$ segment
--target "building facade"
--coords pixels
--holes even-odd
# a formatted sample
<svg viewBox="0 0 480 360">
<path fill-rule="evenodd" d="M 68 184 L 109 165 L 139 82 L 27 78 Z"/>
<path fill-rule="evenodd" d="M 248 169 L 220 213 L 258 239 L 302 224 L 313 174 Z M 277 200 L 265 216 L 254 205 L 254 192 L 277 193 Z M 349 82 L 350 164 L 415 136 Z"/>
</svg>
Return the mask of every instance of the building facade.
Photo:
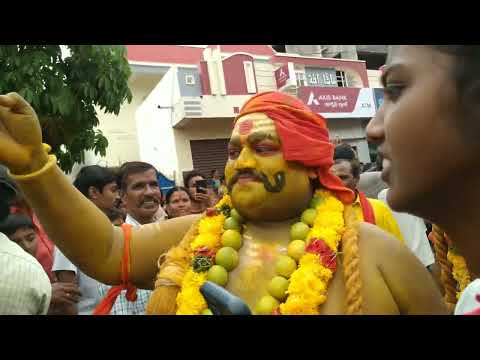
<svg viewBox="0 0 480 360">
<path fill-rule="evenodd" d="M 232 128 L 232 121 L 244 103 L 254 94 L 265 91 L 283 91 L 296 96 L 306 103 L 312 110 L 324 116 L 327 120 L 332 140 L 341 139 L 355 147 L 362 162 L 370 162 L 369 148 L 365 136 L 365 125 L 375 112 L 377 100 L 374 88 L 378 86 L 378 73 L 373 70 L 367 70 L 365 60 L 338 58 L 327 58 L 320 46 L 311 46 L 310 52 L 297 50 L 293 53 L 277 53 L 270 45 L 127 45 L 129 61 L 132 67 L 131 89 L 134 96 L 132 103 L 124 106 L 118 117 L 100 116 L 100 128 L 110 141 L 106 158 L 95 162 L 113 166 L 126 161 L 139 160 L 150 162 L 168 177 L 182 184 L 184 174 L 194 169 L 207 173 L 214 169 L 223 172 L 227 157 L 227 144 Z M 351 49 L 347 49 L 342 52 L 347 55 Z"/>
</svg>

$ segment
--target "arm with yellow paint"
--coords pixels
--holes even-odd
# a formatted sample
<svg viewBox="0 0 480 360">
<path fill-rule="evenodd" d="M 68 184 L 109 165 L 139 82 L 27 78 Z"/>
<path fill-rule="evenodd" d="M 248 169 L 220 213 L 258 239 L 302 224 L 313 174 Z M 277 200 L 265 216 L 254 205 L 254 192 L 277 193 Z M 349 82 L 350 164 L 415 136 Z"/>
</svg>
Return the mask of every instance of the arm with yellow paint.
<svg viewBox="0 0 480 360">
<path fill-rule="evenodd" d="M 40 125 L 34 110 L 22 97 L 15 93 L 0 96 L 0 162 L 8 167 L 12 176 L 18 183 L 51 239 L 69 259 L 85 273 L 101 282 L 112 285 L 120 283 L 120 264 L 123 253 L 123 235 L 122 230 L 112 225 L 106 216 L 92 203 L 73 187 L 57 165 L 55 156 L 47 154 L 46 148 L 42 143 L 42 137 Z M 157 270 L 157 260 L 161 254 L 180 241 L 197 216 L 187 216 L 133 229 L 131 245 L 131 281 L 140 288 L 152 288 Z"/>
<path fill-rule="evenodd" d="M 375 214 L 376 225 L 387 232 L 393 235 L 403 243 L 405 244 L 405 241 L 400 229 L 390 209 L 382 202 L 380 200 L 368 198 L 368 200 L 372 206 Z"/>
</svg>

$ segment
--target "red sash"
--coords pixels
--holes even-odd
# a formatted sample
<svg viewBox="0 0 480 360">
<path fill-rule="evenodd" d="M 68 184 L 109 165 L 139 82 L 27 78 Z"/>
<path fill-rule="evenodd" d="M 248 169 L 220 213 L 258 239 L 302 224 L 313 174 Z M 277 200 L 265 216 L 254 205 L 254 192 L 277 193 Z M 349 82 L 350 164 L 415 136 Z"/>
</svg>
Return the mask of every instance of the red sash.
<svg viewBox="0 0 480 360">
<path fill-rule="evenodd" d="M 364 193 L 360 191 L 358 191 L 358 195 L 361 206 L 361 207 L 363 214 L 364 221 L 370 223 L 374 225 L 376 224 L 375 215 L 373 208 L 371 204 Z"/>
<path fill-rule="evenodd" d="M 124 252 L 121 264 L 121 274 L 122 284 L 120 285 L 111 287 L 106 295 L 93 311 L 92 315 L 108 315 L 116 301 L 122 290 L 127 290 L 126 296 L 127 300 L 132 302 L 137 300 L 136 287 L 129 282 L 130 249 L 131 231 L 131 224 L 123 224 L 122 229 L 124 233 Z"/>
</svg>

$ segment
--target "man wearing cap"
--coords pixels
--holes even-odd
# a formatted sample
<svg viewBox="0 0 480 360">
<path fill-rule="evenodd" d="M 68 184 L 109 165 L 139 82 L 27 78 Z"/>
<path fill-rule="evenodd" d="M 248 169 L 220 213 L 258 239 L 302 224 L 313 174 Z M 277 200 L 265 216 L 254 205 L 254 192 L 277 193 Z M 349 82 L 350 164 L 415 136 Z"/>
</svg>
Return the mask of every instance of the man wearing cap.
<svg viewBox="0 0 480 360">
<path fill-rule="evenodd" d="M 272 277 L 292 277 L 288 292 L 295 293 L 277 308 L 272 308 L 271 314 L 446 314 L 447 310 L 440 294 L 427 271 L 399 241 L 371 224 L 356 221 L 351 206 L 355 196 L 329 171 L 333 161 L 333 146 L 329 140 L 325 119 L 314 113 L 299 100 L 284 93 L 268 92 L 253 96 L 244 106 L 235 121 L 228 151 L 229 157 L 225 173 L 230 196 L 222 199 L 225 211 L 234 208 L 245 224 L 238 265 L 228 275 L 225 288 L 244 300 L 255 313 L 266 313 L 265 306 L 258 312 L 258 304 L 268 292 L 281 296 L 269 286 Z M 123 284 L 135 301 L 134 286 L 145 289 L 155 288 L 146 311 L 151 314 L 176 314 L 182 298 L 191 301 L 191 313 L 198 313 L 207 306 L 198 289 L 206 278 L 205 272 L 192 270 L 195 245 L 193 238 L 206 245 L 202 248 L 203 266 L 210 266 L 213 260 L 221 262 L 212 253 L 219 251 L 219 237 L 227 224 L 216 209 L 204 215 L 186 216 L 123 231 L 112 226 L 105 215 L 74 189 L 57 166 L 55 157 L 48 154 L 41 142 L 41 131 L 35 112 L 17 93 L 0 96 L 0 121 L 4 126 L 0 133 L 0 161 L 8 165 L 12 175 L 25 193 L 55 244 L 89 275 L 104 283 Z M 315 213 L 313 228 L 309 229 L 304 255 L 299 262 L 287 259 L 288 267 L 278 265 L 285 258 L 292 234 L 291 226 L 310 205 Z M 210 234 L 197 239 L 199 231 Z M 295 275 L 291 266 L 302 270 Z M 154 286 L 159 264 L 161 268 Z"/>
<path fill-rule="evenodd" d="M 0 233 L 0 315 L 42 315 L 48 312 L 51 296 L 51 287 L 50 282 L 45 272 L 36 259 L 25 251 L 18 245 L 10 240 L 5 234 Z M 0 177 L 0 222 L 8 217 L 9 213 L 10 202 L 15 195 L 16 190 L 4 178 Z"/>
</svg>

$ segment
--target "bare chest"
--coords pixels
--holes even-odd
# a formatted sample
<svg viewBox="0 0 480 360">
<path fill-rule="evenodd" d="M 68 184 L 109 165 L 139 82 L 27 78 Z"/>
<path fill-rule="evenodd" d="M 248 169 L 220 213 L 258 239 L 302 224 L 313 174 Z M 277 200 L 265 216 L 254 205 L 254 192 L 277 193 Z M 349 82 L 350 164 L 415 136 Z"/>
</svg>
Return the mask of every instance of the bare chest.
<svg viewBox="0 0 480 360">
<path fill-rule="evenodd" d="M 272 278 L 276 275 L 275 265 L 279 256 L 287 254 L 287 248 L 290 241 L 288 227 L 279 226 L 278 228 L 261 229 L 257 228 L 246 228 L 243 245 L 239 252 L 239 264 L 229 275 L 227 289 L 244 300 L 253 312 L 255 307 L 262 296 L 268 295 L 267 287 Z M 395 304 L 381 276 L 373 264 L 361 260 L 360 267 L 360 277 L 362 281 L 361 292 L 364 304 L 364 313 L 380 313 L 393 314 L 397 312 Z M 329 284 L 326 302 L 319 309 L 321 314 L 345 314 L 346 306 L 346 292 L 344 274 L 342 263 L 342 256 L 340 255 L 337 262 L 337 270 Z"/>
</svg>

